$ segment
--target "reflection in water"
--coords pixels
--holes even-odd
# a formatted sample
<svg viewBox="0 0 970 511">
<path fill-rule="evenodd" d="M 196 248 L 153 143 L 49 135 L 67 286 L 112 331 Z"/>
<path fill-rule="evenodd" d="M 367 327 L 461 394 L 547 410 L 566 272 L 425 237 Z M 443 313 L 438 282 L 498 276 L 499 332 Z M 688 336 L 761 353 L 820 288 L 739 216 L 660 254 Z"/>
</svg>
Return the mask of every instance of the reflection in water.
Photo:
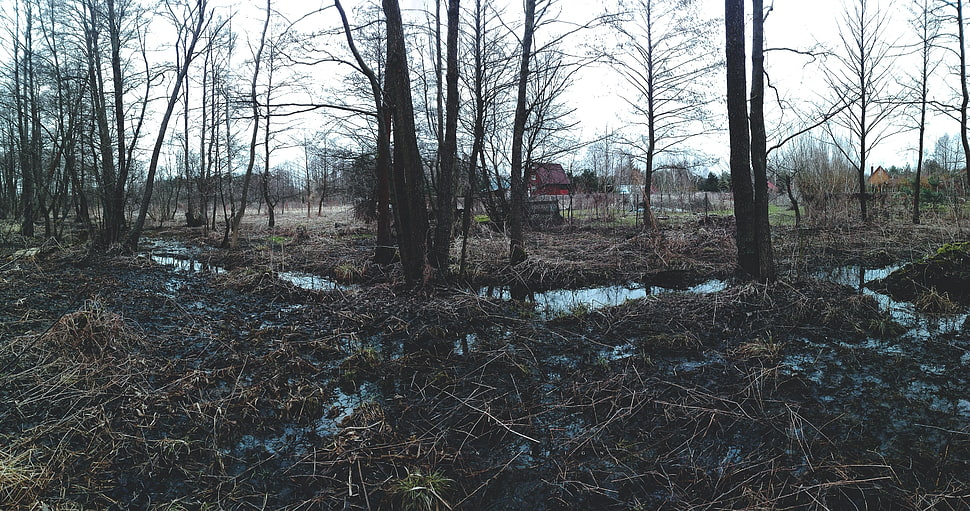
<svg viewBox="0 0 970 511">
<path fill-rule="evenodd" d="M 176 271 L 191 273 L 211 273 L 217 274 L 225 272 L 223 268 L 192 258 L 183 258 L 173 255 L 157 255 L 153 254 L 149 257 L 156 263 L 168 266 L 173 266 Z"/>
<path fill-rule="evenodd" d="M 202 260 L 202 251 L 197 248 L 186 246 L 178 242 L 169 240 L 144 240 L 144 245 L 147 249 L 147 255 L 154 263 L 174 267 L 175 271 L 187 273 L 224 273 L 224 269 Z"/>
<path fill-rule="evenodd" d="M 875 281 L 883 279 L 903 266 L 893 265 L 880 268 L 866 268 L 855 264 L 819 271 L 812 275 L 816 278 L 852 287 L 864 295 L 872 297 L 883 310 L 887 311 L 894 320 L 909 329 L 903 336 L 926 340 L 933 336 L 959 332 L 970 315 L 966 311 L 955 314 L 930 314 L 917 311 L 914 305 L 910 302 L 897 301 L 888 295 L 872 289 L 866 286 Z"/>
<path fill-rule="evenodd" d="M 278 272 L 277 274 L 280 279 L 288 282 L 298 287 L 309 290 L 320 291 L 346 291 L 351 289 L 351 286 L 346 286 L 339 284 L 329 277 L 299 272 Z"/>
<path fill-rule="evenodd" d="M 557 289 L 531 295 L 528 300 L 536 305 L 539 312 L 547 317 L 584 310 L 595 310 L 619 305 L 629 300 L 641 299 L 647 296 L 668 293 L 710 294 L 724 290 L 727 286 L 726 281 L 713 279 L 685 289 L 657 286 L 644 286 L 637 283 L 630 283 L 623 285 L 576 289 Z M 510 299 L 509 287 L 487 287 L 479 290 L 479 296 L 506 300 Z"/>
</svg>

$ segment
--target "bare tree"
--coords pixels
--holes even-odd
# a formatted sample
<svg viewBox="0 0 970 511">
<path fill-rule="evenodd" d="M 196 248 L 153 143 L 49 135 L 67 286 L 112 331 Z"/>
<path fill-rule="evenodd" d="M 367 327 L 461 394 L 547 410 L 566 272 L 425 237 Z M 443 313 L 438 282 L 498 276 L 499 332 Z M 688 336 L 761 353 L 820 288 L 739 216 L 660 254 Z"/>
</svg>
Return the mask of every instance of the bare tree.
<svg viewBox="0 0 970 511">
<path fill-rule="evenodd" d="M 378 74 L 368 65 L 355 44 L 350 25 L 345 12 L 339 0 L 335 0 L 335 4 L 340 14 L 345 36 L 359 70 L 367 78 L 377 122 L 376 144 L 377 216 L 378 231 L 374 259 L 379 264 L 389 264 L 393 259 L 394 251 L 391 227 L 391 170 L 392 158 L 390 141 L 391 129 L 390 111 L 386 104 L 384 93 Z"/>
<path fill-rule="evenodd" d="M 516 107 L 513 126 L 510 181 L 511 199 L 509 219 L 510 245 L 509 259 L 512 266 L 525 260 L 527 256 L 524 245 L 523 228 L 523 219 L 525 212 L 525 183 L 523 175 L 523 140 L 528 115 L 527 108 L 527 92 L 536 16 L 536 0 L 524 0 L 525 21 L 521 41 L 521 51 L 517 91 Z"/>
<path fill-rule="evenodd" d="M 156 77 L 150 68 L 145 47 L 146 20 L 136 3 L 131 0 L 81 0 L 82 16 L 81 21 L 88 64 L 87 73 L 97 139 L 95 150 L 99 158 L 98 181 L 103 221 L 101 236 L 91 248 L 121 242 L 126 224 L 125 208 L 128 198 L 128 187 L 136 161 L 134 154 L 143 127 L 152 88 Z M 133 63 L 123 62 L 123 54 L 133 46 L 142 59 L 145 71 L 144 81 L 145 91 L 136 104 L 130 104 L 126 94 L 138 81 L 130 71 Z M 107 49 L 101 39 L 105 34 L 108 38 Z M 108 56 L 107 66 L 103 61 L 104 54 Z"/>
<path fill-rule="evenodd" d="M 902 105 L 897 91 L 893 90 L 894 41 L 887 40 L 889 9 L 880 9 L 875 0 L 854 0 L 851 7 L 842 19 L 840 37 L 842 47 L 826 79 L 833 93 L 844 98 L 849 105 L 835 119 L 835 124 L 848 132 L 851 145 L 837 143 L 842 139 L 830 130 L 830 137 L 836 148 L 851 162 L 857 173 L 858 194 L 861 218 L 864 222 L 868 219 L 867 202 L 866 171 L 871 151 L 889 136 L 898 132 L 899 128 L 893 123 L 895 111 Z"/>
<path fill-rule="evenodd" d="M 970 184 L 970 138 L 968 138 L 968 127 L 970 127 L 970 88 L 967 77 L 966 22 L 964 11 L 964 2 L 960 0 L 935 0 L 932 12 L 936 19 L 929 22 L 938 23 L 936 39 L 953 38 L 956 44 L 940 44 L 934 46 L 948 52 L 950 56 L 957 59 L 956 64 L 951 66 L 952 72 L 957 78 L 957 85 L 959 89 L 957 96 L 958 104 L 951 104 L 940 102 L 933 102 L 939 112 L 943 113 L 959 123 L 959 138 L 963 151 L 963 161 L 968 184 Z"/>
<path fill-rule="evenodd" d="M 250 97 L 252 117 L 252 130 L 249 145 L 249 156 L 246 170 L 243 180 L 240 203 L 238 208 L 232 218 L 227 234 L 231 234 L 231 239 L 223 239 L 223 245 L 228 245 L 232 247 L 238 246 L 239 229 L 246 209 L 250 185 L 255 164 L 257 142 L 259 130 L 259 123 L 260 113 L 258 97 L 258 84 L 263 52 L 265 48 L 267 34 L 272 14 L 272 0 L 267 0 L 265 9 L 266 15 L 262 29 L 259 44 L 254 54 L 254 67 L 252 79 L 250 85 Z"/>
<path fill-rule="evenodd" d="M 918 134 L 917 151 L 917 160 L 913 190 L 913 199 L 912 220 L 914 224 L 920 224 L 920 197 L 925 148 L 925 138 L 927 123 L 927 112 L 930 105 L 930 80 L 940 62 L 933 57 L 940 35 L 940 19 L 934 12 L 934 0 L 916 0 L 910 7 L 911 16 L 910 23 L 918 39 L 915 52 L 919 59 L 920 65 L 917 72 L 911 74 L 906 90 L 912 98 L 909 102 L 917 111 L 915 128 Z"/>
<path fill-rule="evenodd" d="M 195 0 L 194 4 L 177 6 L 172 0 L 165 4 L 176 27 L 178 35 L 176 66 L 176 76 L 156 138 L 151 157 L 139 214 L 128 236 L 127 244 L 130 249 L 136 249 L 144 226 L 153 191 L 155 176 L 168 125 L 179 97 L 179 91 L 188 74 L 190 65 L 197 54 L 196 47 L 206 25 L 211 18 L 211 13 L 207 8 L 207 0 Z M 180 7 L 182 12 L 178 13 Z"/>
<path fill-rule="evenodd" d="M 634 94 L 625 98 L 634 115 L 631 125 L 644 130 L 639 133 L 629 133 L 627 137 L 636 157 L 644 163 L 644 204 L 645 226 L 655 230 L 656 224 L 650 205 L 650 191 L 657 156 L 675 149 L 686 140 L 712 132 L 714 123 L 704 121 L 710 117 L 708 107 L 716 97 L 712 93 L 711 73 L 722 63 L 717 59 L 705 56 L 714 54 L 712 39 L 713 23 L 700 20 L 698 0 L 637 0 L 630 12 L 629 17 L 615 24 L 620 36 L 618 47 L 608 52 L 609 61 L 621 75 Z"/>
<path fill-rule="evenodd" d="M 479 162 L 483 153 L 483 148 L 485 137 L 485 126 L 487 114 L 485 52 L 486 45 L 485 34 L 486 20 L 482 0 L 475 0 L 475 6 L 472 12 L 472 29 L 471 43 L 473 59 L 472 70 L 473 79 L 469 87 L 474 99 L 474 106 L 471 123 L 472 141 L 472 149 L 468 160 L 467 185 L 463 204 L 462 227 L 462 244 L 460 260 L 460 273 L 465 274 L 466 268 L 468 239 L 471 226 L 473 205 L 475 195 L 478 191 Z"/>
</svg>

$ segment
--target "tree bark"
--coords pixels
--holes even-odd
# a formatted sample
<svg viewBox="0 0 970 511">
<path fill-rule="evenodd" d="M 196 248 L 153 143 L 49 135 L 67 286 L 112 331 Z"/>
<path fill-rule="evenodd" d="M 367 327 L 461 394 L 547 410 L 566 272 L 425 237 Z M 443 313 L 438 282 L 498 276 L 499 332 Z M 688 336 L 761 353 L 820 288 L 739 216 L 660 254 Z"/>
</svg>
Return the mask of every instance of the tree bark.
<svg viewBox="0 0 970 511">
<path fill-rule="evenodd" d="M 393 175 L 395 207 L 398 220 L 398 244 L 406 282 L 412 286 L 425 284 L 427 272 L 427 252 L 428 222 L 424 186 L 424 171 L 417 142 L 411 88 L 400 6 L 397 0 L 383 0 L 387 29 L 387 55 L 385 87 L 388 107 L 391 113 L 394 139 L 393 152 Z"/>
<path fill-rule="evenodd" d="M 447 13 L 448 17 L 446 60 L 447 69 L 446 78 L 446 86 L 447 96 L 445 110 L 445 130 L 443 143 L 439 150 L 441 166 L 438 182 L 438 211 L 434 245 L 431 260 L 436 267 L 447 270 L 449 262 L 450 248 L 453 232 L 455 201 L 454 178 L 457 156 L 457 129 L 459 104 L 458 81 L 458 47 L 460 0 L 449 0 Z"/>
<path fill-rule="evenodd" d="M 509 256 L 510 264 L 514 266 L 522 262 L 527 258 L 523 234 L 526 194 L 523 172 L 523 139 L 528 116 L 527 105 L 527 93 L 535 20 L 535 0 L 525 0 L 525 23 L 521 46 L 521 58 L 519 71 L 516 109 L 513 125 L 510 190 L 511 194 L 511 201 L 509 214 L 510 250 Z"/>
<path fill-rule="evenodd" d="M 729 123 L 730 155 L 730 169 L 733 187 L 738 263 L 742 270 L 752 276 L 758 276 L 757 232 L 754 222 L 754 197 L 750 163 L 750 149 L 749 128 L 746 104 L 746 74 L 744 28 L 744 0 L 725 0 L 727 96 L 727 107 Z"/>
<path fill-rule="evenodd" d="M 767 163 L 767 137 L 763 110 L 764 96 L 764 33 L 763 29 L 764 19 L 763 0 L 752 0 L 753 12 L 752 39 L 752 79 L 750 101 L 751 157 L 754 181 L 754 223 L 756 242 L 757 272 L 752 275 L 765 282 L 773 281 L 775 276 L 770 227 L 768 213 Z"/>
</svg>

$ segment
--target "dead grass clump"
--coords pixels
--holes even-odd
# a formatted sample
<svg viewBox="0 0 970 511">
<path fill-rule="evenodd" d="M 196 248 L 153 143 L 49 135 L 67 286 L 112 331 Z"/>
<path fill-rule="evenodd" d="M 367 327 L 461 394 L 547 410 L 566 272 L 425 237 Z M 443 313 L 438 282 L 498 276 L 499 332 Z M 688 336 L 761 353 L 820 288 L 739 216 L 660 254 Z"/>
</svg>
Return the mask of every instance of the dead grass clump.
<svg viewBox="0 0 970 511">
<path fill-rule="evenodd" d="M 129 348 L 139 343 L 144 338 L 140 332 L 127 324 L 121 315 L 107 309 L 99 298 L 86 301 L 78 311 L 64 315 L 43 335 L 41 342 L 62 354 L 69 353 L 79 353 L 84 356 L 97 358 L 111 353 Z"/>
<path fill-rule="evenodd" d="M 379 353 L 373 348 L 368 347 L 359 350 L 343 361 L 340 365 L 341 374 L 340 378 L 340 382 L 346 384 L 356 384 L 363 380 L 373 379 L 379 375 L 382 359 Z"/>
<path fill-rule="evenodd" d="M 340 282 L 346 284 L 356 283 L 361 281 L 365 275 L 367 268 L 359 266 L 351 262 L 344 262 L 334 267 L 334 277 Z"/>
<path fill-rule="evenodd" d="M 39 502 L 43 486 L 49 479 L 43 468 L 31 461 L 31 453 L 27 451 L 16 454 L 2 450 L 0 454 L 0 500 L 3 504 L 4 509 L 35 508 Z"/>
<path fill-rule="evenodd" d="M 218 286 L 246 293 L 269 295 L 287 298 L 291 298 L 315 293 L 314 291 L 302 289 L 288 282 L 284 282 L 271 269 L 264 267 L 254 268 L 237 269 L 221 274 L 215 275 L 211 280 Z"/>
<path fill-rule="evenodd" d="M 737 360 L 748 360 L 755 359 L 764 360 L 770 362 L 778 362 L 781 357 L 783 343 L 776 342 L 770 339 L 756 338 L 750 341 L 744 342 L 734 347 L 728 351 L 728 355 Z"/>
<path fill-rule="evenodd" d="M 214 276 L 213 281 L 226 288 L 242 291 L 256 291 L 265 289 L 271 287 L 276 283 L 277 279 L 269 269 L 260 270 L 252 268 L 234 270 Z"/>
<path fill-rule="evenodd" d="M 957 312 L 961 310 L 960 305 L 951 299 L 950 295 L 946 292 L 940 292 L 933 288 L 929 288 L 917 296 L 913 303 L 917 310 L 921 312 L 933 314 L 944 314 Z"/>
<path fill-rule="evenodd" d="M 682 353 L 685 351 L 693 351 L 699 349 L 702 345 L 699 339 L 687 333 L 681 334 L 670 334 L 664 333 L 649 337 L 643 344 L 645 349 L 651 353 L 658 354 L 673 354 Z"/>
</svg>

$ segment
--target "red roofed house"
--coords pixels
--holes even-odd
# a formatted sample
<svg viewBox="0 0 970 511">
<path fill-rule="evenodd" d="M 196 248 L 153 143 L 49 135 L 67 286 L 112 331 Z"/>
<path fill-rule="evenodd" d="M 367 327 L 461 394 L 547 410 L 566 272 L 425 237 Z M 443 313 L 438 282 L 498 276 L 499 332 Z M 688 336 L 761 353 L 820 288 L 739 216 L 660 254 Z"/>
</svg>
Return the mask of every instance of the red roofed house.
<svg viewBox="0 0 970 511">
<path fill-rule="evenodd" d="M 570 191 L 571 182 L 565 171 L 561 165 L 553 163 L 543 163 L 534 165 L 529 174 L 528 184 L 530 196 L 545 195 L 569 195 Z"/>
</svg>

